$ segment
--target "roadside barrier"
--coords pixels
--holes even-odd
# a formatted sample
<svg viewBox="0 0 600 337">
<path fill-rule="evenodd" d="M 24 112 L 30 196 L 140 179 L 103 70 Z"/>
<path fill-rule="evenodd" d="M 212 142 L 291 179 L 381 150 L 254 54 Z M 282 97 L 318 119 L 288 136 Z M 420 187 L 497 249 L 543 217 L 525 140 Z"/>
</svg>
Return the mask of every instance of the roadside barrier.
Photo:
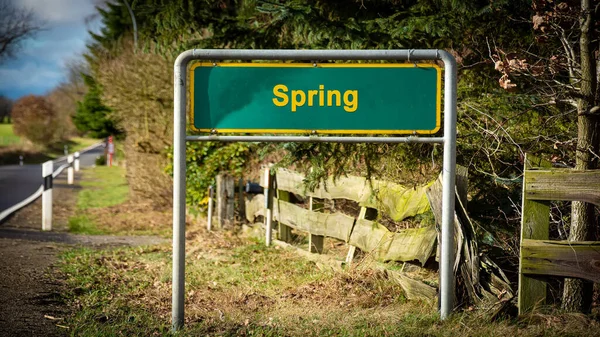
<svg viewBox="0 0 600 337">
<path fill-rule="evenodd" d="M 51 161 L 42 164 L 42 178 L 44 179 L 43 183 L 32 195 L 20 202 L 1 212 L 0 213 L 0 223 L 5 220 L 8 216 L 31 203 L 44 194 L 46 190 L 50 190 L 49 195 L 51 195 L 52 180 L 62 173 L 63 169 L 69 168 L 69 164 L 63 164 L 53 171 L 53 162 Z M 75 152 L 73 156 L 68 156 L 73 158 L 71 163 L 75 170 L 75 172 L 78 172 L 80 168 L 80 162 L 79 160 L 80 154 L 87 151 L 102 145 L 104 143 L 97 143 L 84 149 L 79 152 Z M 49 211 L 42 210 L 42 230 L 51 230 L 52 226 L 51 221 L 51 216 L 52 212 L 51 207 L 51 197 L 50 200 L 50 205 L 48 205 Z M 50 216 L 50 223 L 45 225 L 44 220 L 44 213 L 49 212 Z M 50 168 L 50 174 L 44 174 L 44 165 L 48 165 L 48 163 L 52 164 Z M 50 181 L 46 183 L 46 177 L 51 177 Z M 60 161 L 66 157 L 62 157 L 55 160 L 56 161 Z M 45 189 L 46 185 L 48 184 L 50 188 Z M 43 199 L 42 202 L 44 204 Z"/>
<path fill-rule="evenodd" d="M 42 230 L 46 231 L 50 231 L 52 228 L 52 203 L 53 171 L 53 161 L 46 161 L 42 166 L 43 185 L 42 202 Z"/>
<path fill-rule="evenodd" d="M 72 185 L 74 180 L 74 166 L 73 168 L 74 162 L 74 157 L 73 155 L 69 155 L 67 161 L 68 165 L 67 172 L 67 181 L 69 185 Z"/>
</svg>

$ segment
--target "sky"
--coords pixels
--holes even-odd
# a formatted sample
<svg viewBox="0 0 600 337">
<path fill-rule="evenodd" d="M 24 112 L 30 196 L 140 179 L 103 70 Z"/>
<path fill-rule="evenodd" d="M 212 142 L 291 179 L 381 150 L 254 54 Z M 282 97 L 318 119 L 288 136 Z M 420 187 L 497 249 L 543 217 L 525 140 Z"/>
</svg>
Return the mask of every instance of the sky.
<svg viewBox="0 0 600 337">
<path fill-rule="evenodd" d="M 11 0 L 18 6 L 31 9 L 44 24 L 44 29 L 22 43 L 16 57 L 0 63 L 0 94 L 15 100 L 28 94 L 41 95 L 46 94 L 64 80 L 66 75 L 65 64 L 68 60 L 77 59 L 85 52 L 85 44 L 90 40 L 88 30 L 98 31 L 100 25 L 97 19 L 91 23 L 85 24 L 85 18 L 95 13 L 94 0 Z"/>
</svg>

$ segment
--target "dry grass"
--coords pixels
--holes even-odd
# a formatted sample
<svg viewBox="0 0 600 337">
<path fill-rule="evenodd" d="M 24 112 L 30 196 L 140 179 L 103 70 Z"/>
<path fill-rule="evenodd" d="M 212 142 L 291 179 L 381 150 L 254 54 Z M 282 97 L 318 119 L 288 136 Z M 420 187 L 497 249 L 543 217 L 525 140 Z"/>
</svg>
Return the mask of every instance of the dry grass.
<svg viewBox="0 0 600 337">
<path fill-rule="evenodd" d="M 172 217 L 171 212 L 166 210 L 153 208 L 153 205 L 149 203 L 145 204 L 137 202 L 129 201 L 122 204 L 112 206 L 105 208 L 95 208 L 86 210 L 87 213 L 97 226 L 102 232 L 120 235 L 157 235 L 166 237 L 171 236 L 172 231 Z"/>
<path fill-rule="evenodd" d="M 435 307 L 423 303 L 406 301 L 401 289 L 387 278 L 385 273 L 374 270 L 365 262 L 348 270 L 336 272 L 301 258 L 294 251 L 275 247 L 266 248 L 263 243 L 222 231 L 206 232 L 204 222 L 190 224 L 187 232 L 186 269 L 186 314 L 184 335 L 236 336 L 240 335 L 279 336 L 506 336 L 514 335 L 533 336 L 587 336 L 600 335 L 600 322 L 591 316 L 558 313 L 547 315 L 538 314 L 491 323 L 488 312 L 473 311 L 456 314 L 447 321 L 439 322 Z M 100 252 L 89 251 L 75 252 L 65 257 L 64 265 L 68 274 L 77 314 L 67 321 L 75 335 L 165 335 L 169 333 L 171 312 L 171 275 L 170 246 L 164 245 L 155 247 L 129 248 Z M 70 269 L 77 269 L 77 273 L 68 273 Z"/>
</svg>

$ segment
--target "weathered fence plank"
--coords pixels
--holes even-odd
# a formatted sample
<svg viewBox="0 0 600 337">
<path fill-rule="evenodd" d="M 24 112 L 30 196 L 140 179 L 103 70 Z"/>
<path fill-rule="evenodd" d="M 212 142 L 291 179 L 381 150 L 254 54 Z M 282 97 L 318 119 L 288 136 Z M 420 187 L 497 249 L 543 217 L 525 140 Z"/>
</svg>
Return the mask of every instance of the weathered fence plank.
<svg viewBox="0 0 600 337">
<path fill-rule="evenodd" d="M 549 217 L 550 209 L 548 201 L 541 201 L 533 200 L 523 197 L 522 202 L 521 235 L 521 245 L 526 239 L 543 240 L 547 240 L 549 236 Z M 523 264 L 519 263 L 519 269 L 518 310 L 520 314 L 530 311 L 536 306 L 545 304 L 547 287 L 546 282 L 529 277 L 523 271 Z M 524 181 L 527 181 L 532 168 L 547 168 L 551 167 L 551 163 L 530 155 L 526 154 L 524 166 Z M 527 184 L 523 183 L 523 195 L 526 195 L 527 188 Z M 520 261 L 524 257 L 521 249 L 520 256 Z"/>
<path fill-rule="evenodd" d="M 521 273 L 541 275 L 551 275 L 586 279 L 595 282 L 600 282 L 600 242 L 596 241 L 582 241 L 578 242 L 568 241 L 560 241 L 532 240 L 524 239 L 521 244 Z"/>
<path fill-rule="evenodd" d="M 370 185 L 366 178 L 350 176 L 341 177 L 334 181 L 333 178 L 329 178 L 325 187 L 321 184 L 313 191 L 307 191 L 303 184 L 304 176 L 298 173 L 283 169 L 278 169 L 276 176 L 278 189 L 284 190 L 300 195 L 304 195 L 324 199 L 346 199 L 358 202 L 360 206 L 379 209 L 389 215 L 393 220 L 397 221 L 426 212 L 429 208 L 425 190 L 428 185 L 408 188 L 399 184 L 384 181 L 372 180 Z"/>
<path fill-rule="evenodd" d="M 529 200 L 574 200 L 588 202 L 600 206 L 600 171 L 596 170 L 592 171 L 564 169 L 561 170 L 555 169 L 553 170 L 531 170 L 526 173 L 524 180 L 525 187 L 524 196 Z"/>
<path fill-rule="evenodd" d="M 279 215 L 276 218 L 278 222 L 278 239 L 285 242 L 292 242 L 292 236 L 291 227 L 287 226 L 287 222 L 281 220 Z M 281 203 L 285 203 L 289 202 L 290 198 L 289 192 L 283 190 L 277 189 L 277 197 L 274 203 L 276 206 L 278 212 L 281 208 Z M 277 213 L 281 214 L 281 212 Z"/>
<path fill-rule="evenodd" d="M 385 261 L 419 261 L 423 266 L 431 255 L 435 246 L 437 233 L 433 226 L 422 228 L 408 229 L 395 233 L 391 232 L 384 226 L 375 222 L 363 219 L 357 219 L 353 230 L 350 236 L 349 244 L 357 247 L 366 252 L 374 254 L 377 259 Z"/>
<path fill-rule="evenodd" d="M 361 207 L 357 220 L 367 219 L 368 220 L 373 220 L 377 218 L 377 210 L 373 208 Z M 351 264 L 354 258 L 356 251 L 357 246 L 350 244 L 349 247 L 346 258 L 346 264 L 349 265 Z M 356 227 L 356 222 L 355 225 Z"/>
<path fill-rule="evenodd" d="M 354 218 L 341 213 L 320 213 L 311 211 L 279 199 L 276 203 L 278 206 L 274 213 L 275 217 L 279 222 L 291 227 L 305 231 L 316 235 L 320 235 L 335 238 L 343 241 L 348 242 L 354 221 Z"/>
<path fill-rule="evenodd" d="M 401 272 L 386 270 L 386 272 L 390 277 L 393 280 L 401 286 L 406 295 L 408 299 L 413 300 L 422 300 L 430 303 L 434 301 L 437 294 L 437 290 L 433 287 L 426 284 L 420 281 L 415 280 L 401 273 Z"/>
</svg>

